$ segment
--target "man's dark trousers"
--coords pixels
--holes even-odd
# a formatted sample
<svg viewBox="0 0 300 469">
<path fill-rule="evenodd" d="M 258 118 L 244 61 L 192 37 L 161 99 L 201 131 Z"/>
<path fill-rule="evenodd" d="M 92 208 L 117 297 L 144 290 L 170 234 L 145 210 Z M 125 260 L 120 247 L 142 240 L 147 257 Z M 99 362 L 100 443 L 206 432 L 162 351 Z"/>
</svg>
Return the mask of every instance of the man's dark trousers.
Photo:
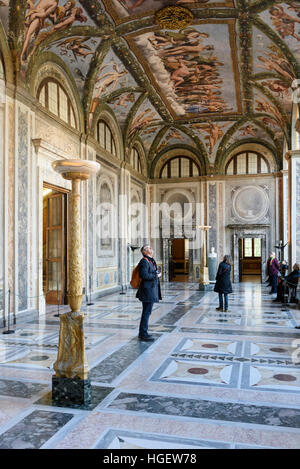
<svg viewBox="0 0 300 469">
<path fill-rule="evenodd" d="M 149 335 L 148 332 L 148 326 L 149 318 L 151 314 L 153 306 L 154 303 L 147 302 L 143 302 L 143 308 L 142 313 L 139 330 L 139 337 L 146 337 Z"/>
</svg>

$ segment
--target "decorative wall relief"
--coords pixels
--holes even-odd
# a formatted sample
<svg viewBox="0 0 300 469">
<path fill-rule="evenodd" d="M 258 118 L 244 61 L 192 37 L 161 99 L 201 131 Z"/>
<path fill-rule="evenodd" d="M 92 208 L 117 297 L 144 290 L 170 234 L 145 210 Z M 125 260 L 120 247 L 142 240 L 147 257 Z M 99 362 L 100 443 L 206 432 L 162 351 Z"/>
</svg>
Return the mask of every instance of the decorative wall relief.
<svg viewBox="0 0 300 469">
<path fill-rule="evenodd" d="M 269 221 L 269 208 L 270 206 L 267 186 L 252 186 L 248 185 L 234 188 L 231 193 L 232 199 L 232 216 L 234 221 L 248 223 L 259 222 L 265 222 Z"/>
<path fill-rule="evenodd" d="M 105 171 L 102 171 L 98 177 L 96 183 L 96 190 L 97 194 L 96 203 L 96 246 L 97 258 L 111 258 L 116 256 L 116 240 L 118 236 L 118 225 L 117 220 L 118 220 L 117 197 L 117 183 L 115 175 Z M 112 265 L 110 261 L 101 262 L 101 267 L 108 265 Z"/>
<path fill-rule="evenodd" d="M 18 205 L 17 209 L 18 229 L 18 279 L 19 309 L 24 311 L 27 307 L 28 301 L 27 297 L 28 291 L 28 218 L 29 205 L 28 196 L 28 130 L 28 111 L 23 111 L 19 107 L 18 118 L 18 150 L 17 154 L 18 182 Z"/>
</svg>

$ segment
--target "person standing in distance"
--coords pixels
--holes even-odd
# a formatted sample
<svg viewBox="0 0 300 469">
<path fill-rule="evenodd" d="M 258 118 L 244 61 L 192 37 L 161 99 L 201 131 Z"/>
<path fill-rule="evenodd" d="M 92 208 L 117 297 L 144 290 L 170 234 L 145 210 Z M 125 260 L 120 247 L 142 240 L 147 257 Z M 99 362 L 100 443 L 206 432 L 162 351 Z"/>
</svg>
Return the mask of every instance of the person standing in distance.
<svg viewBox="0 0 300 469">
<path fill-rule="evenodd" d="M 138 265 L 139 275 L 141 279 L 141 283 L 138 289 L 136 296 L 142 303 L 143 307 L 139 330 L 139 339 L 143 341 L 152 341 L 154 340 L 148 332 L 148 326 L 149 318 L 152 312 L 153 304 L 159 302 L 161 298 L 159 279 L 162 274 L 158 271 L 156 263 L 153 257 L 153 248 L 149 245 L 145 245 L 140 249 L 143 256 Z"/>
<path fill-rule="evenodd" d="M 216 277 L 216 283 L 214 289 L 219 295 L 219 307 L 215 310 L 221 311 L 228 312 L 228 293 L 232 293 L 231 274 L 231 256 L 225 255 L 222 262 L 219 265 Z M 224 299 L 225 305 L 223 302 L 223 296 L 224 294 Z M 223 308 L 224 305 L 224 310 Z"/>
</svg>

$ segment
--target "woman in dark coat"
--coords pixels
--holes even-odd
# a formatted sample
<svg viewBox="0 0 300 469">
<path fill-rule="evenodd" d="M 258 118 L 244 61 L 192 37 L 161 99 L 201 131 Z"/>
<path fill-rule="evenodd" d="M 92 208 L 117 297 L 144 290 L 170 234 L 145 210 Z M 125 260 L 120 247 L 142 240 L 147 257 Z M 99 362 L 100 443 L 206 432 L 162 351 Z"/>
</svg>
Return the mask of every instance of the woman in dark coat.
<svg viewBox="0 0 300 469">
<path fill-rule="evenodd" d="M 148 245 L 141 247 L 141 252 L 143 256 L 138 266 L 139 271 L 139 275 L 142 280 L 137 292 L 136 297 L 143 303 L 143 308 L 139 330 L 139 338 L 144 341 L 152 341 L 153 339 L 148 333 L 148 323 L 151 312 L 152 312 L 153 304 L 159 302 L 161 298 L 159 279 L 162 275 L 158 271 L 156 263 L 152 256 L 153 256 L 153 249 Z"/>
<path fill-rule="evenodd" d="M 232 293 L 231 274 L 231 258 L 229 255 L 225 255 L 222 262 L 219 265 L 216 277 L 216 283 L 214 289 L 215 292 L 219 293 L 219 307 L 215 309 L 219 311 L 223 311 L 228 312 L 228 293 Z M 224 295 L 225 307 L 223 310 L 223 296 Z"/>
</svg>

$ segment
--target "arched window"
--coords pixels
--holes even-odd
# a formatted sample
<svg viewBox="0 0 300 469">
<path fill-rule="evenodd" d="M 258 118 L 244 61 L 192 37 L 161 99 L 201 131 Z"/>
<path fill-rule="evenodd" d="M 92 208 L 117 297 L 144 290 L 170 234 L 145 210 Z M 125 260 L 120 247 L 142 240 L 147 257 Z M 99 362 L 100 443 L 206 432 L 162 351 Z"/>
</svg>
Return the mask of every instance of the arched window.
<svg viewBox="0 0 300 469">
<path fill-rule="evenodd" d="M 102 148 L 103 148 L 113 155 L 117 156 L 115 141 L 113 137 L 113 135 L 109 127 L 105 121 L 101 120 L 98 121 L 97 130 L 97 139 Z"/>
<path fill-rule="evenodd" d="M 176 157 L 172 158 L 165 163 L 160 172 L 160 178 L 168 178 L 189 177 L 200 176 L 200 170 L 198 166 L 191 158 L 183 156 Z"/>
<path fill-rule="evenodd" d="M 140 173 L 142 172 L 142 169 L 140 156 L 138 151 L 134 146 L 131 152 L 131 157 L 130 162 L 131 160 L 131 165 L 134 169 Z"/>
<path fill-rule="evenodd" d="M 270 173 L 270 166 L 266 158 L 259 153 L 252 151 L 245 151 L 247 152 L 242 152 L 235 155 L 230 159 L 226 165 L 225 170 L 225 174 L 230 175 L 255 174 L 266 173 Z"/>
<path fill-rule="evenodd" d="M 75 115 L 73 107 L 70 99 L 68 95 L 65 90 L 58 81 L 52 78 L 47 78 L 43 80 L 38 89 L 37 98 L 40 104 L 47 109 L 53 114 L 57 116 L 72 127 L 77 128 Z"/>
</svg>

